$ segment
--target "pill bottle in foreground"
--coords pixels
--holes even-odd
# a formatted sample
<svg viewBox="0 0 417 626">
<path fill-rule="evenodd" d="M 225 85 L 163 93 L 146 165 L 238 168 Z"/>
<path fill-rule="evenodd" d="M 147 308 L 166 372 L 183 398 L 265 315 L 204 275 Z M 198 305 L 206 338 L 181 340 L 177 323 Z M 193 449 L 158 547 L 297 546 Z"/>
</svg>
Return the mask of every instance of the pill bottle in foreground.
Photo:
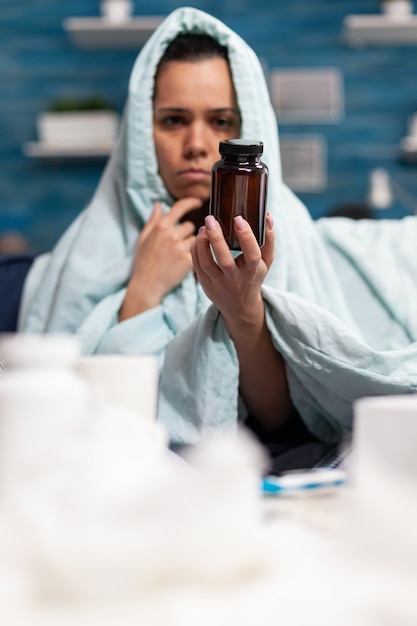
<svg viewBox="0 0 417 626">
<path fill-rule="evenodd" d="M 240 139 L 231 139 L 219 143 L 219 151 L 222 158 L 213 165 L 210 202 L 210 213 L 220 222 L 227 244 L 231 250 L 240 250 L 240 244 L 234 229 L 234 218 L 239 215 L 248 221 L 260 246 L 264 246 L 265 238 L 265 227 L 268 168 L 260 159 L 263 152 L 263 142 Z"/>
</svg>

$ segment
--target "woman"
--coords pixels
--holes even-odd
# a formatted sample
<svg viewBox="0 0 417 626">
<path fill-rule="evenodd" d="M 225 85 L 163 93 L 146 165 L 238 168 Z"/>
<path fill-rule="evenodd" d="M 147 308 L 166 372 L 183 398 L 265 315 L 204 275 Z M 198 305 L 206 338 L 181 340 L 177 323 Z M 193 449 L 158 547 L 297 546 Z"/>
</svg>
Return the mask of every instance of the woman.
<svg viewBox="0 0 417 626">
<path fill-rule="evenodd" d="M 295 422 L 294 407 L 314 437 L 335 444 L 352 430 L 352 401 L 363 395 L 406 392 L 417 389 L 417 360 L 409 345 L 417 337 L 417 329 L 411 323 L 403 327 L 392 321 L 399 334 L 387 353 L 386 333 L 370 342 L 347 301 L 348 288 L 333 267 L 347 257 L 350 241 L 356 246 L 356 267 L 365 257 L 360 230 L 350 235 L 346 244 L 329 225 L 315 226 L 305 208 L 282 182 L 276 121 L 260 64 L 251 49 L 233 32 L 211 16 L 192 8 L 174 10 L 140 52 L 131 76 L 127 105 L 119 141 L 92 201 L 59 242 L 45 268 L 34 268 L 22 318 L 22 329 L 34 332 L 70 331 L 80 338 L 84 352 L 154 353 L 161 358 L 159 418 L 167 426 L 172 443 L 193 443 L 204 433 L 221 428 L 233 428 L 248 415 L 267 432 Z M 244 254 L 234 260 L 227 248 L 218 223 L 209 215 L 197 237 L 187 215 L 194 218 L 209 197 L 211 164 L 218 159 L 218 140 L 234 136 L 262 140 L 265 147 L 263 158 L 270 170 L 266 243 L 261 251 L 244 219 L 235 222 Z M 193 57 L 180 53 L 181 39 L 169 46 L 178 36 L 186 33 L 208 35 L 218 43 Z M 408 350 L 405 368 L 398 363 L 398 350 Z M 394 294 L 386 288 L 386 304 Z M 335 251 L 331 261 L 328 240 Z M 219 262 L 214 263 L 210 246 Z"/>
<path fill-rule="evenodd" d="M 169 193 L 175 200 L 169 212 L 164 216 L 160 203 L 156 203 L 152 215 L 139 237 L 134 267 L 119 316 L 120 322 L 161 305 L 164 297 L 177 287 L 191 270 L 191 248 L 193 252 L 195 273 L 206 293 L 222 314 L 237 351 L 240 367 L 239 388 L 248 409 L 266 426 L 276 426 L 290 418 L 291 408 L 282 359 L 274 347 L 266 323 L 260 288 L 273 257 L 272 218 L 268 217 L 266 244 L 261 251 L 246 222 L 241 217 L 235 221 L 244 252 L 241 259 L 235 264 L 217 223 L 212 216 L 207 218 L 207 237 L 214 249 L 218 263 L 208 269 L 210 276 L 218 275 L 216 289 L 212 289 L 209 275 L 201 268 L 211 264 L 212 256 L 200 237 L 198 243 L 194 244 L 194 222 L 178 223 L 190 214 L 198 220 L 210 195 L 212 165 L 219 157 L 218 146 L 220 140 L 240 136 L 240 116 L 227 57 L 227 49 L 206 35 L 187 34 L 174 38 L 159 63 L 155 78 L 153 135 L 160 175 Z M 252 357 L 255 350 L 258 355 L 257 361 Z"/>
</svg>

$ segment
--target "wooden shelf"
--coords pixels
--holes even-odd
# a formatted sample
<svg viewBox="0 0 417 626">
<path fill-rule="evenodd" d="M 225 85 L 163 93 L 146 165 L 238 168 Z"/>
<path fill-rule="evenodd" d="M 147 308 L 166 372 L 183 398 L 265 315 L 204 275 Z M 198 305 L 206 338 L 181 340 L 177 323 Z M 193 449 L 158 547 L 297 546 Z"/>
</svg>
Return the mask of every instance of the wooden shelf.
<svg viewBox="0 0 417 626">
<path fill-rule="evenodd" d="M 143 45 L 154 31 L 162 22 L 166 16 L 146 16 L 144 17 L 134 17 L 121 21 L 117 21 L 106 18 L 98 17 L 85 18 L 69 17 L 64 20 L 63 25 L 73 44 L 80 47 L 93 49 L 102 48 L 137 48 Z"/>
<path fill-rule="evenodd" d="M 110 155 L 113 145 L 86 147 L 77 147 L 55 146 L 50 145 L 40 142 L 28 142 L 23 145 L 23 151 L 25 155 L 32 158 L 51 159 L 76 159 L 85 158 L 89 159 L 106 158 Z"/>
<path fill-rule="evenodd" d="M 350 15 L 345 18 L 343 22 L 343 34 L 349 44 L 358 46 L 372 44 L 409 45 L 417 45 L 417 15 L 408 15 L 395 17 L 381 14 L 383 15 Z"/>
</svg>

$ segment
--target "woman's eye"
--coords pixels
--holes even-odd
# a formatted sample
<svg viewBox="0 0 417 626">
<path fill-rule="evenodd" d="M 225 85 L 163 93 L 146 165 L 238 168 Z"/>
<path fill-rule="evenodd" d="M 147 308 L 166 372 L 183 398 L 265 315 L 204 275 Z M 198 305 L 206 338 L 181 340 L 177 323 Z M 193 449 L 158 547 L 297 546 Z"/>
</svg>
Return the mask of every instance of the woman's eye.
<svg viewBox="0 0 417 626">
<path fill-rule="evenodd" d="M 164 125 L 168 127 L 174 127 L 178 126 L 182 124 L 184 120 L 181 116 L 170 116 L 168 117 L 167 117 L 162 120 L 163 124 Z"/>
<path fill-rule="evenodd" d="M 214 120 L 214 126 L 217 130 L 227 132 L 232 131 L 237 133 L 240 126 L 239 118 L 232 116 L 228 117 L 219 117 Z"/>
<path fill-rule="evenodd" d="M 219 118 L 215 120 L 215 125 L 219 128 L 226 128 L 230 127 L 231 123 L 231 120 L 224 118 Z"/>
</svg>

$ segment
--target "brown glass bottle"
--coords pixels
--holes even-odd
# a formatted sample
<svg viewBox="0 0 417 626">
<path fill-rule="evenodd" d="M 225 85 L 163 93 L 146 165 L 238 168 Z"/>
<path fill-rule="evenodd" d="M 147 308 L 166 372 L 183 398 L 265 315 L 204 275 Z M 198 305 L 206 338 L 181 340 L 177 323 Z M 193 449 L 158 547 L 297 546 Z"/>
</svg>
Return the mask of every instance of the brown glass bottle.
<svg viewBox="0 0 417 626">
<path fill-rule="evenodd" d="M 222 158 L 213 165 L 212 170 L 210 205 L 210 213 L 220 222 L 227 244 L 231 250 L 240 250 L 240 244 L 234 229 L 234 217 L 240 215 L 248 221 L 260 246 L 264 246 L 265 238 L 265 227 L 268 168 L 260 159 L 263 151 L 263 143 L 259 141 L 251 141 L 240 139 L 231 139 L 219 142 L 219 150 Z"/>
</svg>

